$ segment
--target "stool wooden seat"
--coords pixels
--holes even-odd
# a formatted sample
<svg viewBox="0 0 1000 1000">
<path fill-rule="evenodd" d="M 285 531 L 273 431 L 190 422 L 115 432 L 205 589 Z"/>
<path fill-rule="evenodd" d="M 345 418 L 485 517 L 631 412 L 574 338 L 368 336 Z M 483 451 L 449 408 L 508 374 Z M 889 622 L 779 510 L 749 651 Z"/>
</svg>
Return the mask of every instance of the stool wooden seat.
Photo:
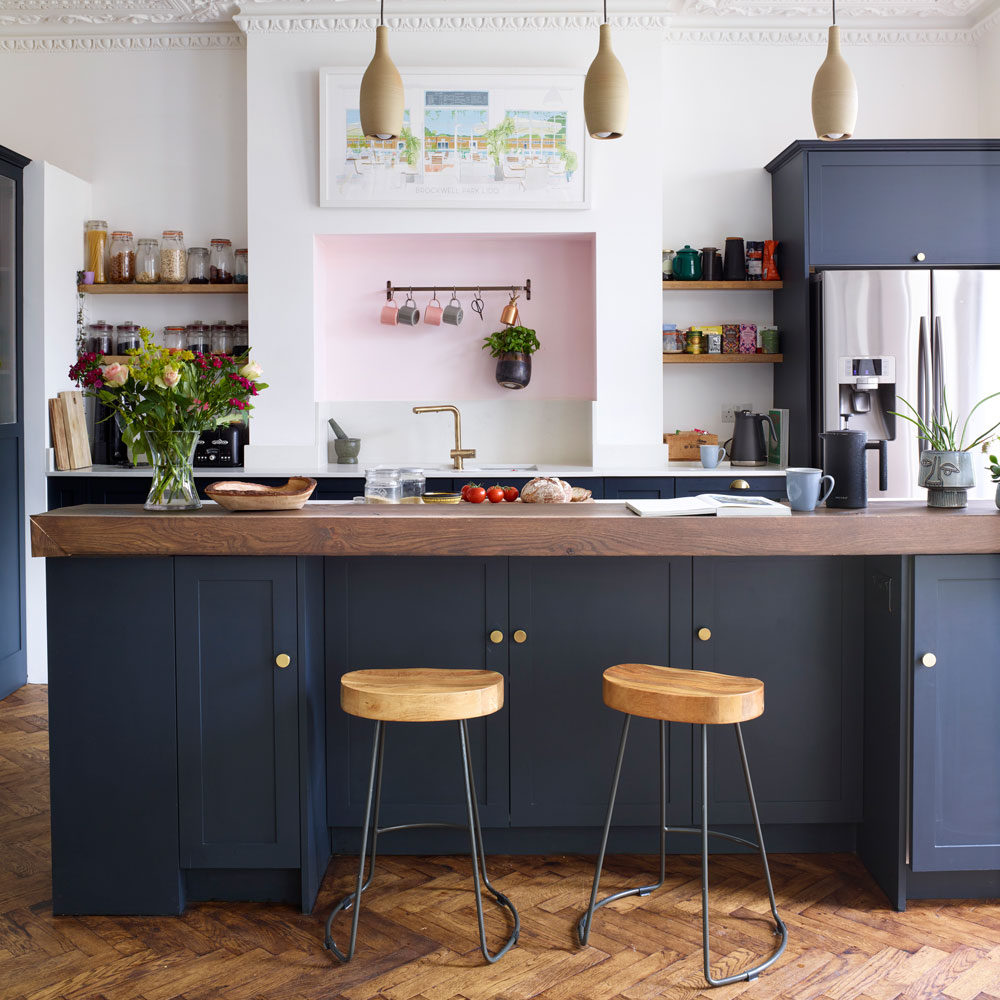
<svg viewBox="0 0 1000 1000">
<path fill-rule="evenodd" d="M 752 720 L 764 712 L 764 686 L 761 680 L 699 670 L 681 669 L 645 664 L 626 663 L 610 667 L 603 673 L 603 699 L 606 705 L 626 714 L 672 722 L 700 724 L 729 724 Z"/>
<path fill-rule="evenodd" d="M 362 670 L 345 673 L 341 679 L 341 705 L 346 713 L 359 717 L 387 722 L 423 722 L 464 720 L 490 715 L 500 710 L 504 702 L 503 676 L 495 671 L 465 669 L 409 668 Z"/>
</svg>

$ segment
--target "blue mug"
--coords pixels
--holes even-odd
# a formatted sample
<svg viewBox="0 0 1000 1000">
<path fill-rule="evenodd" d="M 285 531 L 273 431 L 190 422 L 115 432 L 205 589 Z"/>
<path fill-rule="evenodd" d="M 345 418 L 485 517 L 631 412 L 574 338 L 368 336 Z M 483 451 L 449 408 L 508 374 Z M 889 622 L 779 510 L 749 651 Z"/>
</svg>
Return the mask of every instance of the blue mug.
<svg viewBox="0 0 1000 1000">
<path fill-rule="evenodd" d="M 786 493 L 792 510 L 801 511 L 811 511 L 830 496 L 834 487 L 834 480 L 832 476 L 823 474 L 822 470 L 817 468 L 787 468 L 786 473 Z M 828 484 L 825 492 L 821 492 L 824 481 Z"/>
<path fill-rule="evenodd" d="M 725 448 L 719 445 L 699 445 L 700 453 L 701 463 L 704 468 L 716 468 L 725 455 Z"/>
</svg>

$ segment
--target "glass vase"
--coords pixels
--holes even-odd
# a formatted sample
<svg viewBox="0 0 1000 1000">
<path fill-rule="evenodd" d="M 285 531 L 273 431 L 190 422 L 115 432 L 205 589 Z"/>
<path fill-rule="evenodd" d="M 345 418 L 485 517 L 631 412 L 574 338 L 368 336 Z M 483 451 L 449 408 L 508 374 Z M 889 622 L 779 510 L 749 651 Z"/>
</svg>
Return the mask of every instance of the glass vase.
<svg viewBox="0 0 1000 1000">
<path fill-rule="evenodd" d="M 149 456 L 152 466 L 152 484 L 144 506 L 148 510 L 170 511 L 199 509 L 201 504 L 194 481 L 192 460 L 200 435 L 199 431 L 179 431 L 157 432 L 146 431 L 144 435 L 147 443 Z"/>
</svg>

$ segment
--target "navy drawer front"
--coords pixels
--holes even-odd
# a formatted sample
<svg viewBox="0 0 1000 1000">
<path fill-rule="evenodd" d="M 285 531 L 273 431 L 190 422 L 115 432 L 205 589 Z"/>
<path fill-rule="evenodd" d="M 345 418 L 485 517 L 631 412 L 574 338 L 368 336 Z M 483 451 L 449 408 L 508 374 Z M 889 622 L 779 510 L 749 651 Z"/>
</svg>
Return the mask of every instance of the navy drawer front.
<svg viewBox="0 0 1000 1000">
<path fill-rule="evenodd" d="M 733 472 L 724 476 L 706 477 L 676 478 L 676 497 L 686 497 L 707 493 L 730 494 L 737 495 L 741 493 L 781 500 L 786 498 L 785 477 L 767 476 L 748 476 L 734 469 Z M 741 480 L 750 485 L 748 490 L 733 487 L 733 483 Z"/>
<path fill-rule="evenodd" d="M 604 479 L 604 498 L 611 500 L 646 499 L 670 499 L 674 497 L 674 479 L 670 477 L 609 477 Z"/>
</svg>

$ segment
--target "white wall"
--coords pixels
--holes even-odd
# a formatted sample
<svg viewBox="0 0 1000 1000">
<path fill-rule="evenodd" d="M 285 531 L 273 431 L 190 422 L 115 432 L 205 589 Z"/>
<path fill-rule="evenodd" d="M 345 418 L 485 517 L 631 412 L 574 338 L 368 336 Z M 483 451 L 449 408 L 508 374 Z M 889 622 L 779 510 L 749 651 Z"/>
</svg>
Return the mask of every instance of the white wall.
<svg viewBox="0 0 1000 1000">
<path fill-rule="evenodd" d="M 977 45 L 978 92 L 980 96 L 980 135 L 987 137 L 1000 137 L 1000 15 L 993 15 L 984 24 L 984 32 Z"/>
</svg>

